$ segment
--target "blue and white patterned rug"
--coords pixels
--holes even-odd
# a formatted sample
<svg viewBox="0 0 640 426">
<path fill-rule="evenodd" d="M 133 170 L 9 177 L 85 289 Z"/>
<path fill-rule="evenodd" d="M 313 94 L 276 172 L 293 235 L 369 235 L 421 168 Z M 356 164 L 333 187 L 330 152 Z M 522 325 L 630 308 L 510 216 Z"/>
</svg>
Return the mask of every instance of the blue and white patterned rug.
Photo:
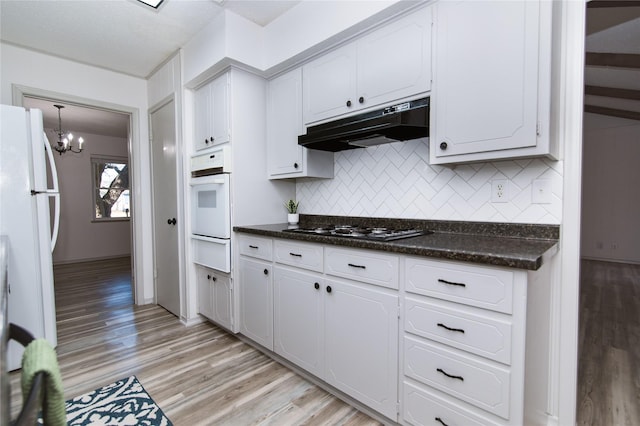
<svg viewBox="0 0 640 426">
<path fill-rule="evenodd" d="M 148 394 L 134 375 L 101 388 L 66 401 L 67 425 L 99 426 L 108 425 L 137 425 L 160 426 L 172 426 L 171 422 Z M 39 425 L 43 420 L 39 419 Z"/>
</svg>

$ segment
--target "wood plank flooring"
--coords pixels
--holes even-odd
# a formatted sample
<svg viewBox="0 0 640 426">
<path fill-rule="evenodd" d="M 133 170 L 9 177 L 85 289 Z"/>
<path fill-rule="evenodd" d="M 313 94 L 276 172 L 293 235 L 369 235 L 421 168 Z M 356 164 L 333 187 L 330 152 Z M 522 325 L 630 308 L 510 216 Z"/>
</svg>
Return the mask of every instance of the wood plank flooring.
<svg viewBox="0 0 640 426">
<path fill-rule="evenodd" d="M 632 265 L 599 261 L 583 260 L 581 264 L 581 274 L 579 360 L 577 405 L 577 425 L 640 425 L 640 265 Z"/>
<path fill-rule="evenodd" d="M 136 375 L 147 391 L 176 426 L 185 425 L 380 425 L 376 421 L 340 400 L 221 329 L 208 322 L 186 327 L 174 316 L 156 305 L 134 306 L 132 298 L 129 259 L 120 259 L 55 266 L 55 274 L 58 339 L 57 352 L 67 399 L 95 389 L 127 376 Z M 21 403 L 19 371 L 11 374 L 11 398 L 12 418 L 18 413 Z"/>
</svg>

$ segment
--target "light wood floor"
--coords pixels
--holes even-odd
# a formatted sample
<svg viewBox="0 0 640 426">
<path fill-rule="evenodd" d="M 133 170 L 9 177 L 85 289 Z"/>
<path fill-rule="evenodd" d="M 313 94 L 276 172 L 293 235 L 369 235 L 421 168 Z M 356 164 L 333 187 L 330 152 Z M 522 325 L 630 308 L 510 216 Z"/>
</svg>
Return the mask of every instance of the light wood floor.
<svg viewBox="0 0 640 426">
<path fill-rule="evenodd" d="M 631 265 L 615 263 L 583 260 L 581 264 L 580 325 L 578 386 L 577 403 L 577 425 L 640 425 L 640 265 Z"/>
<path fill-rule="evenodd" d="M 130 375 L 136 375 L 147 391 L 176 426 L 191 425 L 376 425 L 380 424 L 209 322 L 188 327 L 183 326 L 175 316 L 155 305 L 134 306 L 131 293 L 129 259 L 56 266 L 55 271 L 58 341 L 57 351 L 67 400 Z M 16 416 L 21 404 L 19 373 L 14 371 L 11 375 L 12 416 Z"/>
</svg>

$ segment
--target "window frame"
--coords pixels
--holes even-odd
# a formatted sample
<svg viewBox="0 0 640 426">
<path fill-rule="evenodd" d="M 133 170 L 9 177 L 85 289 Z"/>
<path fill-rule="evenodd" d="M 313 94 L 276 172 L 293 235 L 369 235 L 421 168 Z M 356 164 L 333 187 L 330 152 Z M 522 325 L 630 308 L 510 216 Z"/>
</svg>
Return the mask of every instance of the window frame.
<svg viewBox="0 0 640 426">
<path fill-rule="evenodd" d="M 91 212 L 91 222 L 96 223 L 128 221 L 131 219 L 131 180 L 129 159 L 126 157 L 114 156 L 94 155 L 90 157 L 91 189 L 92 194 L 91 199 L 92 199 Z M 96 182 L 95 168 L 98 163 L 112 163 L 125 164 L 128 166 L 129 182 L 127 189 L 129 192 L 129 212 L 128 216 L 122 217 L 96 217 L 97 193 L 100 188 L 100 182 Z"/>
</svg>

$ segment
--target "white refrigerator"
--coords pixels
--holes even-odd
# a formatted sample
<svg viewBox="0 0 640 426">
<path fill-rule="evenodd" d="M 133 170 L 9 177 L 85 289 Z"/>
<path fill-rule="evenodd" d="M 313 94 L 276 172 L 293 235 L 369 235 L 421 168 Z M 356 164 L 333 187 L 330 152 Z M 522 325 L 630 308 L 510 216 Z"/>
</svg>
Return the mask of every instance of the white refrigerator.
<svg viewBox="0 0 640 426">
<path fill-rule="evenodd" d="M 60 203 L 56 171 L 51 148 L 43 129 L 43 118 L 41 110 L 33 109 L 28 111 L 20 107 L 1 105 L 0 126 L 0 234 L 8 238 L 9 244 L 7 281 L 9 286 L 8 309 L 9 322 L 19 325 L 38 338 L 45 338 L 55 347 L 57 343 L 52 256 L 59 225 Z M 20 344 L 12 341 L 9 345 L 7 359 L 9 370 L 20 368 L 23 349 Z"/>
</svg>

